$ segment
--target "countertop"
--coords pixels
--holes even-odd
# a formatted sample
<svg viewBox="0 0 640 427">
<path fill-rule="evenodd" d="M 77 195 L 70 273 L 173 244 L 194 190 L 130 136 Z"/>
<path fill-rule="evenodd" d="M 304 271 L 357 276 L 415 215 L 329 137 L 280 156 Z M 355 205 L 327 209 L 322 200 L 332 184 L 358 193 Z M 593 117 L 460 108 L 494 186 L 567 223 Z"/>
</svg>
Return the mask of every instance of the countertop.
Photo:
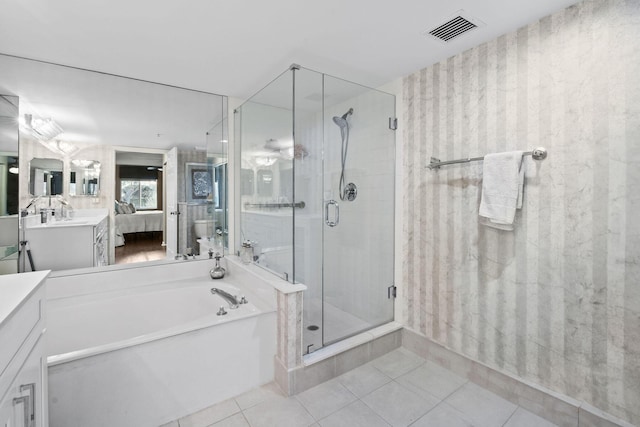
<svg viewBox="0 0 640 427">
<path fill-rule="evenodd" d="M 40 223 L 40 215 L 25 217 L 25 225 L 27 229 L 39 229 L 43 228 L 66 227 L 97 226 L 102 220 L 106 218 L 107 214 L 97 214 L 99 215 L 80 216 L 76 216 L 72 219 L 59 220 L 55 220 L 45 223 Z"/>
<path fill-rule="evenodd" d="M 49 275 L 50 270 L 6 275 L 0 276 L 0 325 L 1 327 L 32 293 L 43 283 L 45 278 Z"/>
</svg>

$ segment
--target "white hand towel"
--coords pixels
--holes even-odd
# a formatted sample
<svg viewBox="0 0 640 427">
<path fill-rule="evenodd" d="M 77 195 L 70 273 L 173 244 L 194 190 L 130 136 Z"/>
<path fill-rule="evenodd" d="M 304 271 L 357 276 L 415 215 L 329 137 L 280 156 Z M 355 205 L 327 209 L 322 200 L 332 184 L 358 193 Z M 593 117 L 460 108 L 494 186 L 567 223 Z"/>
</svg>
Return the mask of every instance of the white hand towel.
<svg viewBox="0 0 640 427">
<path fill-rule="evenodd" d="M 482 196 L 479 210 L 480 222 L 488 226 L 505 230 L 513 230 L 513 226 L 516 210 L 522 207 L 524 180 L 523 151 L 514 151 L 502 153 L 489 154 L 484 157 L 483 168 Z"/>
</svg>

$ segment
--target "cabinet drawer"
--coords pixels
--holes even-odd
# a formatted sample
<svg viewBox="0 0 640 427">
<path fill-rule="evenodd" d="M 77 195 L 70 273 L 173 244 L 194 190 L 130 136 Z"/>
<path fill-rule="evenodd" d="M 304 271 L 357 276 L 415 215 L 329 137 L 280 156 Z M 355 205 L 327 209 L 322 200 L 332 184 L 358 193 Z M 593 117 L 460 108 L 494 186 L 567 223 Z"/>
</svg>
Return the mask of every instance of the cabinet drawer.
<svg viewBox="0 0 640 427">
<path fill-rule="evenodd" d="M 12 364 L 20 365 L 20 370 L 14 374 L 12 382 L 7 384 L 4 396 L 0 396 L 0 426 L 5 426 L 8 420 L 10 426 L 23 426 L 26 417 L 33 413 L 36 427 L 46 426 L 46 407 L 43 380 L 46 369 L 43 358 L 44 348 L 44 340 L 42 334 L 37 341 L 26 356 L 26 359 L 16 360 Z M 26 395 L 30 399 L 26 402 L 15 403 L 14 399 Z M 33 386 L 31 390 L 24 386 Z"/>
<path fill-rule="evenodd" d="M 4 378 L 8 374 L 7 370 L 12 361 L 24 346 L 28 345 L 28 339 L 30 335 L 39 336 L 44 328 L 43 315 L 44 287 L 40 287 L 24 304 L 20 309 L 16 310 L 12 316 L 0 329 L 0 363 L 0 378 Z M 0 387 L 0 393 L 5 391 Z"/>
</svg>

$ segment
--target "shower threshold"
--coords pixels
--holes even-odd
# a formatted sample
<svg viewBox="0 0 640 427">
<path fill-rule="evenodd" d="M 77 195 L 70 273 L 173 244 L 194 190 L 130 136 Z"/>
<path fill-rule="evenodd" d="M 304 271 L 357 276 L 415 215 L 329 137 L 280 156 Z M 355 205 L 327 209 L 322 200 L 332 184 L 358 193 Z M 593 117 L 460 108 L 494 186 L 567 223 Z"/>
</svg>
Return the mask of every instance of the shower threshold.
<svg viewBox="0 0 640 427">
<path fill-rule="evenodd" d="M 329 345 L 311 353 L 303 356 L 303 365 L 307 367 L 364 344 L 368 343 L 395 331 L 402 329 L 402 325 L 397 322 L 393 321 Z"/>
</svg>

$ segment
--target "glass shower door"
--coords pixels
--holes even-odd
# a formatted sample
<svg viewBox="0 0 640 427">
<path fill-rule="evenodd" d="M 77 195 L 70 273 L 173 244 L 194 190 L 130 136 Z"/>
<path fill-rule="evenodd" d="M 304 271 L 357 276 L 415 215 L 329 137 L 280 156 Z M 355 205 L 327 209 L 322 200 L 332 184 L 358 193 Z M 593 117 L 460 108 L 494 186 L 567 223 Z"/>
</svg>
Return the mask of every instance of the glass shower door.
<svg viewBox="0 0 640 427">
<path fill-rule="evenodd" d="M 393 302 L 387 289 L 393 285 L 394 269 L 394 216 L 395 136 L 388 119 L 395 116 L 395 96 L 328 76 L 324 76 L 323 206 L 323 278 L 322 313 L 323 345 L 327 345 L 393 320 Z"/>
</svg>

